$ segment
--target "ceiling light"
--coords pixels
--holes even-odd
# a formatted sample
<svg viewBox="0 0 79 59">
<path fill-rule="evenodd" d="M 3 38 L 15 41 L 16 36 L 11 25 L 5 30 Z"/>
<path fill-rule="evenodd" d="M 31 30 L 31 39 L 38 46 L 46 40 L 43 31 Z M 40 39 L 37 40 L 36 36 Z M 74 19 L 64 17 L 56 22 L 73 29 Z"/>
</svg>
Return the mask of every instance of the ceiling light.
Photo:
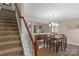
<svg viewBox="0 0 79 59">
<path fill-rule="evenodd" d="M 54 25 L 55 26 L 59 26 L 59 25 L 56 21 Z"/>
<path fill-rule="evenodd" d="M 51 24 L 49 24 L 49 27 L 51 27 Z"/>
</svg>

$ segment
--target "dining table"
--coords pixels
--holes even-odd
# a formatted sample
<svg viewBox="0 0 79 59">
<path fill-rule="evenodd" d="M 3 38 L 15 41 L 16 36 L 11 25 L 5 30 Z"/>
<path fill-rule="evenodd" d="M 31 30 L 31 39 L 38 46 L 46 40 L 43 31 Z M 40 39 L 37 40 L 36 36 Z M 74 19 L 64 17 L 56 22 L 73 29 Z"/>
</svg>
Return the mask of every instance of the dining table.
<svg viewBox="0 0 79 59">
<path fill-rule="evenodd" d="M 64 51 L 66 47 L 65 46 L 66 45 L 67 41 L 65 38 L 61 37 L 48 37 L 43 41 L 48 41 L 50 46 L 49 46 L 51 49 L 53 45 L 53 51 L 57 53 L 59 49 L 60 48 L 61 48 L 62 51 L 63 49 L 62 45 L 63 46 L 62 44 L 65 44 L 64 46 Z M 47 46 L 48 48 L 48 43 L 47 42 Z M 61 42 L 61 46 L 60 44 Z M 59 46 L 60 46 L 60 47 L 59 47 Z"/>
</svg>

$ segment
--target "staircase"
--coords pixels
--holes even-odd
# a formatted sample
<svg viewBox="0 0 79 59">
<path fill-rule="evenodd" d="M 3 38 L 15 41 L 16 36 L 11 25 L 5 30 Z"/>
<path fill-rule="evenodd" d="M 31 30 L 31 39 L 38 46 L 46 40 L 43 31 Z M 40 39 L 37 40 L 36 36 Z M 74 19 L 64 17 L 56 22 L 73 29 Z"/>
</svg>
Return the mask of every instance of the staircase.
<svg viewBox="0 0 79 59">
<path fill-rule="evenodd" d="M 15 12 L 10 10 L 4 9 L 2 8 L 0 11 L 0 56 L 22 56 L 23 55 L 23 51 L 21 43 L 20 36 L 18 28 L 17 21 L 15 16 Z"/>
</svg>

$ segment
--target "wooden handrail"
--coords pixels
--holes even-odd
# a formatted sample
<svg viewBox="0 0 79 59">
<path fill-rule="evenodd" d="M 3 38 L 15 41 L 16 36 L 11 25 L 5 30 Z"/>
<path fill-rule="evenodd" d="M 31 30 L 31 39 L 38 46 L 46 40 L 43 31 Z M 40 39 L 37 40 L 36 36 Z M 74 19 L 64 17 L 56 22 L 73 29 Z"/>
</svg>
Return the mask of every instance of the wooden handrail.
<svg viewBox="0 0 79 59">
<path fill-rule="evenodd" d="M 37 56 L 37 50 L 38 46 L 37 46 L 36 42 L 33 41 L 33 38 L 28 26 L 27 25 L 27 24 L 24 17 L 22 16 L 21 15 L 21 14 L 16 3 L 15 2 L 16 10 L 17 12 L 19 17 L 22 19 L 23 19 L 25 25 L 28 32 L 28 33 L 33 45 L 34 51 L 35 56 Z"/>
</svg>

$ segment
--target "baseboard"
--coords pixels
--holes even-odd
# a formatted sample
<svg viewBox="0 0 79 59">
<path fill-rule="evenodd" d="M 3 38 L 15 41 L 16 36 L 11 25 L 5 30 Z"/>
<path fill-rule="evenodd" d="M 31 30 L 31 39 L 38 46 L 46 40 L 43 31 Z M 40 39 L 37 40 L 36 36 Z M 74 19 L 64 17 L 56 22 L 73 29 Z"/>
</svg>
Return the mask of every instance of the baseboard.
<svg viewBox="0 0 79 59">
<path fill-rule="evenodd" d="M 79 46 L 79 44 L 77 43 L 68 42 L 66 43 L 74 45 Z"/>
</svg>

